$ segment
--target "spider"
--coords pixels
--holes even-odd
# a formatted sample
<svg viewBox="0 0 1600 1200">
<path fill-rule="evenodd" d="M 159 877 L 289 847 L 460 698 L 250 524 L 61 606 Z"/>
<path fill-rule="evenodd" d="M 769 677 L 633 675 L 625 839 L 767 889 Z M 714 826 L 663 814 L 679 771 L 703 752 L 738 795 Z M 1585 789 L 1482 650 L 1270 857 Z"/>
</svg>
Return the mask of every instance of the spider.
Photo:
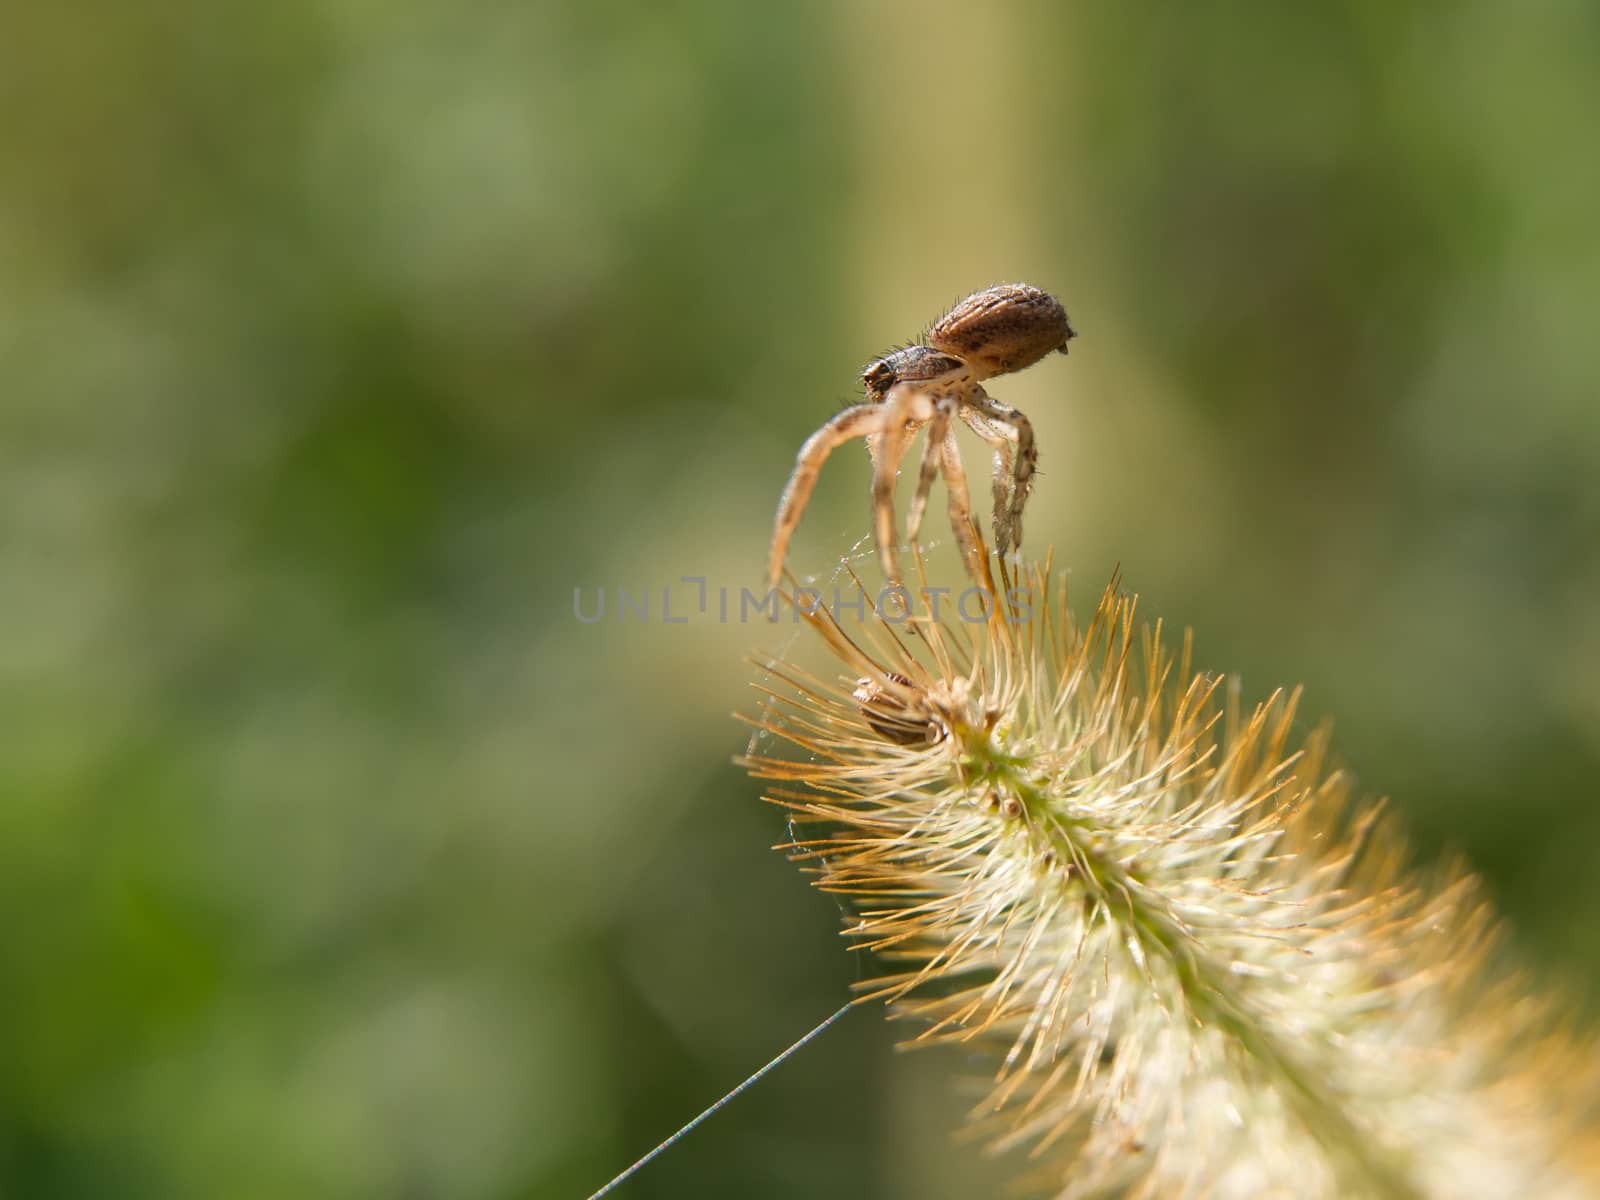
<svg viewBox="0 0 1600 1200">
<path fill-rule="evenodd" d="M 892 587 L 900 588 L 894 490 L 899 467 L 918 429 L 929 426 L 917 487 L 907 515 L 907 536 L 915 543 L 934 477 L 942 473 L 948 493 L 948 511 L 956 541 L 969 572 L 978 580 L 982 553 L 972 519 L 966 477 L 951 422 L 957 416 L 994 448 L 993 521 L 995 539 L 1002 558 L 1021 541 L 1021 520 L 1037 462 L 1032 425 L 1021 412 L 988 396 L 980 381 L 1026 368 L 1055 350 L 1064 353 L 1074 334 L 1062 305 L 1046 292 L 1025 284 L 1000 284 L 969 295 L 932 326 L 924 343 L 897 350 L 869 364 L 861 374 L 868 400 L 837 413 L 801 446 L 793 473 L 780 500 L 768 560 L 768 587 L 778 587 L 789 542 L 831 450 L 858 436 L 865 436 L 873 464 L 872 486 L 874 533 L 883 573 Z"/>
</svg>

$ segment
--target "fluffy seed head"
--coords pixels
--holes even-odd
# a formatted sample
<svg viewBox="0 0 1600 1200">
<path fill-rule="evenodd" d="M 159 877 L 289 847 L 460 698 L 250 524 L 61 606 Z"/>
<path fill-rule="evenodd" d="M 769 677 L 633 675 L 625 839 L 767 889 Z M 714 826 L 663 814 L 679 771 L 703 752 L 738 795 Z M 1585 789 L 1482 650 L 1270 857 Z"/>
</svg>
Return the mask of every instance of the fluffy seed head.
<svg viewBox="0 0 1600 1200">
<path fill-rule="evenodd" d="M 1155 629 L 1135 627 L 1133 600 L 1110 587 L 1083 628 L 1038 568 L 978 626 L 928 614 L 848 626 L 823 610 L 805 616 L 842 663 L 837 680 L 819 680 L 791 664 L 766 664 L 769 701 L 746 765 L 803 831 L 786 849 L 828 890 L 850 897 L 857 914 L 844 931 L 888 968 L 861 992 L 920 1025 L 917 1042 L 951 1040 L 992 1052 L 993 1086 L 973 1117 L 995 1145 L 1031 1148 L 1027 1184 L 1058 1197 L 1483 1197 L 1600 1195 L 1594 1054 L 1506 965 L 1500 927 L 1472 878 L 1457 867 L 1418 873 L 1392 825 L 1326 766 L 1322 735 L 1295 741 L 1295 695 L 1278 693 L 1250 707 L 1221 679 L 1192 672 L 1188 639 L 1174 656 Z"/>
</svg>

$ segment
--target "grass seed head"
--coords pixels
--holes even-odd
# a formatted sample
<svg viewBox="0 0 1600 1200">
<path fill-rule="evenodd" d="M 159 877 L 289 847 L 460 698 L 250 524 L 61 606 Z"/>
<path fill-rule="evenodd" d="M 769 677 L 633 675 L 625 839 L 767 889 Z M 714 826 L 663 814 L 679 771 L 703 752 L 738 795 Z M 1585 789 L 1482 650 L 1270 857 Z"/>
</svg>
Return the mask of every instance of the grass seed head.
<svg viewBox="0 0 1600 1200">
<path fill-rule="evenodd" d="M 1173 653 L 1113 581 L 1086 626 L 1075 622 L 1045 567 L 1032 569 L 978 625 L 926 611 L 847 625 L 824 609 L 800 613 L 840 661 L 836 680 L 816 679 L 794 664 L 767 664 L 769 701 L 747 766 L 794 822 L 788 853 L 854 909 L 845 933 L 885 967 L 860 993 L 917 1024 L 916 1042 L 956 1041 L 991 1053 L 993 1081 L 972 1118 L 994 1147 L 1028 1147 L 1027 1186 L 1060 1197 L 1573 1197 L 1598 1195 L 1594 1055 L 1505 963 L 1501 929 L 1473 877 L 1459 868 L 1415 870 L 1395 826 L 1327 766 L 1324 734 L 1295 737 L 1296 694 L 1279 692 L 1248 706 L 1228 682 L 1192 671 L 1188 638 Z"/>
</svg>

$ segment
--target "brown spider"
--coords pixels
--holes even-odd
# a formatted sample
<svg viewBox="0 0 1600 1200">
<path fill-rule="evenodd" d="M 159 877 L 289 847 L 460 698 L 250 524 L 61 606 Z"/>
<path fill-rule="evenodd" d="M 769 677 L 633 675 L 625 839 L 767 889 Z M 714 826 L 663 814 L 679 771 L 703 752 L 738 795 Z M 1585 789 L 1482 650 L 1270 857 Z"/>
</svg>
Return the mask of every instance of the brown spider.
<svg viewBox="0 0 1600 1200">
<path fill-rule="evenodd" d="M 929 329 L 925 344 L 905 347 L 873 362 L 861 374 L 868 401 L 839 412 L 801 446 L 793 473 L 781 497 L 769 554 L 768 587 L 778 587 L 788 545 L 826 459 L 833 449 L 857 436 L 865 436 L 874 466 L 872 488 L 875 537 L 883 572 L 891 586 L 901 586 L 893 495 L 899 467 L 918 428 L 929 426 L 916 494 L 908 510 L 907 535 L 914 543 L 935 475 L 944 475 L 953 532 L 968 570 L 978 580 L 980 550 L 973 526 L 966 478 L 950 419 L 957 416 L 994 448 L 994 537 L 1002 557 L 1021 541 L 1021 519 L 1037 461 L 1032 425 L 1021 412 L 990 397 L 980 385 L 987 378 L 1024 369 L 1053 351 L 1065 352 L 1074 332 L 1060 303 L 1047 293 L 1025 284 L 999 284 L 968 296 Z"/>
</svg>

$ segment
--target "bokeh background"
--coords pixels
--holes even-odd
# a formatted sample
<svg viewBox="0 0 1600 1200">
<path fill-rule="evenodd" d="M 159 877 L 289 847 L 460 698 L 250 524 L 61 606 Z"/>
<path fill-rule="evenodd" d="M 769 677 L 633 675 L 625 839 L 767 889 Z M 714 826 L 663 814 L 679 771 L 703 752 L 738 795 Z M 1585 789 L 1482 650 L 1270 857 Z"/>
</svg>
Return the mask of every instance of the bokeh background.
<svg viewBox="0 0 1600 1200">
<path fill-rule="evenodd" d="M 1062 295 L 1082 336 L 1072 351 L 994 389 L 1033 415 L 1044 454 L 1028 542 L 1053 548 L 1086 606 L 1118 563 L 1148 614 L 1196 627 L 1203 664 L 1242 673 L 1248 693 L 1299 680 L 1368 790 L 1391 794 L 1425 855 L 1459 846 L 1481 867 L 1536 969 L 1593 1010 L 1600 973 L 1600 336 L 1600 9 L 1583 4 L 1281 5 L 570 3 L 152 2 L 5 6 L 0 66 L 0 1195 L 35 1197 L 581 1197 L 839 1004 L 854 973 L 833 905 L 770 849 L 783 824 L 732 762 L 746 736 L 728 714 L 756 706 L 744 655 L 782 648 L 786 631 L 710 619 L 578 622 L 573 590 L 756 586 L 775 499 L 800 441 L 854 393 L 858 367 L 978 286 L 1021 278 Z M 628 1186 L 627 1197 L 950 1197 L 994 1194 L 996 1170 L 945 1136 L 965 1102 L 946 1057 L 895 1054 L 898 1030 L 858 1012 Z M 797 570 L 823 573 L 867 531 L 865 455 L 850 447 L 831 462 L 793 552 Z"/>
</svg>

